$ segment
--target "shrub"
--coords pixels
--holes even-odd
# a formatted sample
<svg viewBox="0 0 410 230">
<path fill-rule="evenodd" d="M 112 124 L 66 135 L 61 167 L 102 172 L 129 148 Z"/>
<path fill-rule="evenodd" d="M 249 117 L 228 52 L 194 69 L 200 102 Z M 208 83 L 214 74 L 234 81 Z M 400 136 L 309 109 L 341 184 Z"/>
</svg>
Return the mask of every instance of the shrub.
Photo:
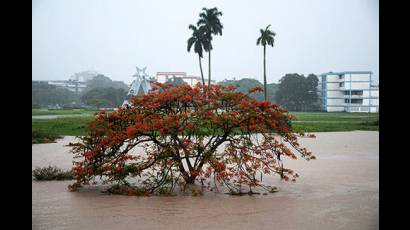
<svg viewBox="0 0 410 230">
<path fill-rule="evenodd" d="M 104 182 L 130 187 L 129 178 L 135 177 L 140 180 L 138 192 L 146 194 L 172 192 L 179 180 L 188 185 L 199 181 L 212 190 L 218 190 L 218 185 L 222 185 L 233 194 L 243 193 L 243 188 L 249 188 L 248 192 L 252 194 L 252 187 L 272 188 L 260 181 L 260 174 L 279 174 L 284 181 L 295 181 L 299 175 L 294 171 L 283 167 L 282 158 L 289 157 L 296 160 L 298 154 L 307 161 L 316 158 L 298 143 L 298 136 L 314 136 L 301 133 L 293 133 L 291 121 L 293 117 L 280 107 L 268 101 L 258 101 L 246 94 L 236 92 L 234 87 L 216 85 L 191 87 L 187 85 L 174 87 L 158 84 L 146 95 L 133 97 L 130 105 L 108 114 L 104 112 L 96 113 L 94 120 L 89 123 L 88 132 L 79 142 L 71 144 L 75 159 L 73 171 L 76 182 L 68 187 L 73 191 L 84 185 L 95 182 L 97 176 Z M 130 152 L 138 146 L 145 150 L 135 155 Z M 261 88 L 253 88 L 248 93 L 261 91 Z M 217 149 L 225 144 L 223 152 Z"/>
<path fill-rule="evenodd" d="M 65 171 L 54 166 L 50 166 L 46 167 L 42 167 L 44 168 L 37 167 L 34 171 L 33 169 L 32 174 L 35 180 L 43 181 L 44 180 L 72 180 L 73 178 L 73 176 L 71 170 Z"/>
<path fill-rule="evenodd" d="M 55 142 L 56 139 L 61 138 L 63 138 L 60 136 L 52 133 L 48 133 L 42 130 L 38 129 L 32 129 L 32 144 L 43 143 L 50 143 Z"/>
</svg>

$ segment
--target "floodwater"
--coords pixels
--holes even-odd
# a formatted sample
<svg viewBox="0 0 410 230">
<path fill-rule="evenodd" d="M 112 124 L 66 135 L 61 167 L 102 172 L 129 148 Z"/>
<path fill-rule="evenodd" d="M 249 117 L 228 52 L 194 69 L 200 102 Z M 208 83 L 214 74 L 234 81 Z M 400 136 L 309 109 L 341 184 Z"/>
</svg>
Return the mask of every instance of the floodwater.
<svg viewBox="0 0 410 230">
<path fill-rule="evenodd" d="M 68 192 L 67 187 L 70 181 L 32 182 L 32 229 L 184 229 L 303 229 L 379 229 L 379 132 L 373 131 L 345 132 L 316 133 L 316 139 L 302 139 L 301 143 L 317 156 L 317 160 L 307 162 L 302 159 L 285 161 L 285 166 L 296 170 L 300 175 L 296 183 L 283 182 L 276 176 L 264 177 L 263 181 L 272 183 L 280 190 L 274 194 L 237 197 L 210 192 L 198 197 L 187 196 L 165 197 L 139 197 L 101 194 L 97 189 L 89 189 L 78 192 Z M 32 145 L 32 167 L 52 165 L 67 169 L 71 167 L 72 158 L 68 147 L 63 147 L 75 138 L 67 136 L 56 143 Z"/>
</svg>

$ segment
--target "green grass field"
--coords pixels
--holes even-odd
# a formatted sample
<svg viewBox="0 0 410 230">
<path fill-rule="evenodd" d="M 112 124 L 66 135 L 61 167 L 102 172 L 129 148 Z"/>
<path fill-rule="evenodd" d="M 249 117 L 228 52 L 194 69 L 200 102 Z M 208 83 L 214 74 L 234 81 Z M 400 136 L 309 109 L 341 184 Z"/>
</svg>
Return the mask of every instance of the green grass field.
<svg viewBox="0 0 410 230">
<path fill-rule="evenodd" d="M 47 133 L 59 135 L 80 136 L 85 134 L 88 122 L 94 118 L 91 116 L 86 117 L 67 117 L 52 119 L 32 119 L 32 130 L 39 130 L 45 133 Z"/>
<path fill-rule="evenodd" d="M 379 118 L 378 114 L 358 113 L 337 113 L 315 112 L 293 112 L 291 113 L 297 117 L 293 124 L 295 131 L 303 130 L 307 132 L 319 132 L 342 131 L 367 130 L 373 130 L 378 131 L 379 127 L 378 122 Z M 32 115 L 38 116 L 43 115 L 68 115 L 65 117 L 58 117 L 54 119 L 42 119 L 32 118 L 32 130 L 38 130 L 42 132 L 57 135 L 65 135 L 78 136 L 86 134 L 87 123 L 93 119 L 92 115 L 95 111 L 79 110 L 53 110 L 49 111 L 45 110 L 33 109 Z M 69 115 L 77 115 L 81 114 L 85 116 L 70 117 Z"/>
<path fill-rule="evenodd" d="M 76 109 L 71 109 L 53 110 L 49 110 L 46 108 L 42 108 L 44 109 L 32 109 L 32 116 L 51 115 L 81 115 L 88 115 L 93 116 L 91 115 L 95 112 L 94 110 Z"/>
</svg>

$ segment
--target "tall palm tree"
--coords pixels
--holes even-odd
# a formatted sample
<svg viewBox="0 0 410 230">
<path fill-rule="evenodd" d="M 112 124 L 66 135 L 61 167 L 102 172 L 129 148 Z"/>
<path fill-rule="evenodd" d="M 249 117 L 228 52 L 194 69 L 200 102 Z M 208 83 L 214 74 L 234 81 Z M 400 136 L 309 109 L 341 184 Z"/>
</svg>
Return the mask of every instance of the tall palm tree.
<svg viewBox="0 0 410 230">
<path fill-rule="evenodd" d="M 265 30 L 261 29 L 260 30 L 261 35 L 257 40 L 257 45 L 262 45 L 264 49 L 264 64 L 263 62 L 264 70 L 264 94 L 265 102 L 267 99 L 267 90 L 266 71 L 266 45 L 271 45 L 273 48 L 274 42 L 274 36 L 276 35 L 273 31 L 269 30 L 270 25 L 268 25 Z"/>
<path fill-rule="evenodd" d="M 208 43 L 204 48 L 208 53 L 209 54 L 208 67 L 209 67 L 208 72 L 208 85 L 212 84 L 211 83 L 211 58 L 212 42 L 211 44 L 212 39 L 212 35 L 222 35 L 222 31 L 223 27 L 219 19 L 219 16 L 222 16 L 222 12 L 218 11 L 219 10 L 215 7 L 210 9 L 208 9 L 204 7 L 203 12 L 199 14 L 200 18 L 198 22 L 197 23 L 198 26 L 202 26 L 204 27 L 206 31 L 206 35 Z"/>
<path fill-rule="evenodd" d="M 205 31 L 203 27 L 198 28 L 192 24 L 188 26 L 190 27 L 188 28 L 192 30 L 192 36 L 188 39 L 187 43 L 187 51 L 190 52 L 192 46 L 194 46 L 194 52 L 198 54 L 202 81 L 203 86 L 205 86 L 205 82 L 202 69 L 201 59 L 203 56 L 203 47 L 207 47 L 207 43 L 208 43 L 205 35 Z"/>
</svg>

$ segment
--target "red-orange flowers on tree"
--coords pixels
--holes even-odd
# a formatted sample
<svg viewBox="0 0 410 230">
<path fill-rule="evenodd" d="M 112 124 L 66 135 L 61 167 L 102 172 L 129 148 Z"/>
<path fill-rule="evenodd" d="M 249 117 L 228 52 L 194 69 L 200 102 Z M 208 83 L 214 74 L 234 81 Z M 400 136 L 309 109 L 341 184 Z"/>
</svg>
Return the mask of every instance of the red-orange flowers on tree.
<svg viewBox="0 0 410 230">
<path fill-rule="evenodd" d="M 81 138 L 80 142 L 72 144 L 76 162 L 73 170 L 76 181 L 69 189 L 75 190 L 82 185 L 89 184 L 98 177 L 105 183 L 116 183 L 132 187 L 129 179 L 135 176 L 138 180 L 138 190 L 127 190 L 126 194 L 170 193 L 181 178 L 186 184 L 214 180 L 214 185 L 221 184 L 233 193 L 242 193 L 244 188 L 260 187 L 267 188 L 257 175 L 277 173 L 285 180 L 294 180 L 298 175 L 293 170 L 284 168 L 282 162 L 283 157 L 296 158 L 296 153 L 307 160 L 314 159 L 312 153 L 299 146 L 297 136 L 309 136 L 302 132 L 298 134 L 293 132 L 291 124 L 292 116 L 279 106 L 266 101 L 258 101 L 247 95 L 235 91 L 234 87 L 226 87 L 218 85 L 191 87 L 187 85 L 174 87 L 159 84 L 146 95 L 132 98 L 130 106 L 120 108 L 111 114 L 97 113 L 94 120 L 89 125 L 88 134 Z M 258 87 L 249 92 L 261 91 Z M 221 152 L 219 146 L 224 148 Z"/>
</svg>

